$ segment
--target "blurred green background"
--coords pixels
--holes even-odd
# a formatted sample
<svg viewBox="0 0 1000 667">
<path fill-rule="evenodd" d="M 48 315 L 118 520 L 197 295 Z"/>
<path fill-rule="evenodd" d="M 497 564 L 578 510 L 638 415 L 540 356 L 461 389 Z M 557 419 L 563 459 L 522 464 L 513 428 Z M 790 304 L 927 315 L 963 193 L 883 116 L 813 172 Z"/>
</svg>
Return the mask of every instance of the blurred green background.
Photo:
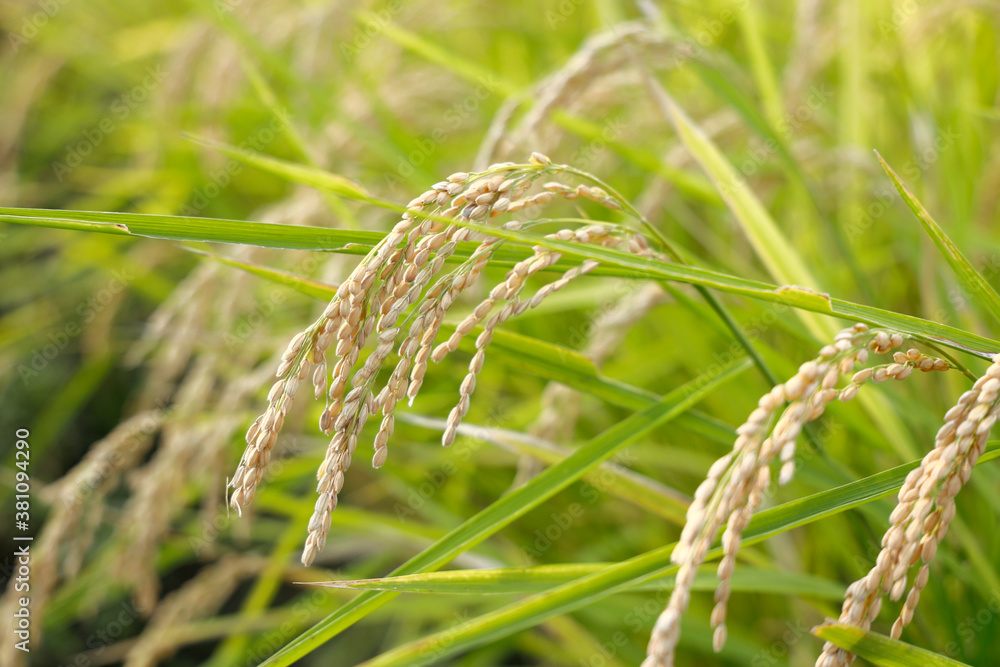
<svg viewBox="0 0 1000 667">
<path fill-rule="evenodd" d="M 728 157 L 829 294 L 994 337 L 871 154 L 877 149 L 992 284 L 1000 267 L 1000 4 L 993 2 L 678 2 L 578 0 L 503 3 L 207 0 L 176 3 L 40 0 L 0 4 L 0 206 L 138 212 L 386 231 L 394 215 L 295 185 L 190 140 L 211 139 L 348 176 L 383 198 L 403 204 L 449 174 L 539 151 L 607 179 L 701 266 L 774 283 L 720 197 L 652 100 L 634 63 L 640 58 Z M 297 565 L 325 443 L 315 426 L 318 404 L 302 399 L 286 422 L 279 461 L 249 516 L 226 515 L 222 490 L 242 451 L 242 433 L 262 408 L 277 353 L 323 308 L 321 302 L 164 241 L 0 223 L 0 442 L 4 545 L 13 531 L 13 432 L 30 428 L 34 530 L 52 525 L 50 539 L 36 544 L 35 577 L 48 603 L 35 622 L 44 634 L 29 656 L 0 655 L 11 664 L 254 665 L 356 593 L 292 585 L 295 581 L 379 577 L 527 477 L 537 467 L 508 448 L 467 438 L 443 451 L 433 427 L 400 423 L 384 470 L 372 471 L 363 455 L 350 474 L 326 549 L 312 569 Z M 811 595 L 738 591 L 731 600 L 729 643 L 719 656 L 710 649 L 710 593 L 696 594 L 685 624 L 681 665 L 811 665 L 821 645 L 806 630 L 839 610 L 839 591 L 870 568 L 892 503 L 881 500 L 867 511 L 839 515 L 746 550 L 745 563 L 764 570 L 810 575 Z M 1000 536 L 990 529 L 1000 508 L 999 471 L 986 464 L 974 477 L 906 640 L 974 665 L 989 665 L 1000 650 Z M 577 483 L 455 562 L 454 568 L 621 561 L 676 539 L 678 525 L 597 483 Z M 620 324 L 602 366 L 603 375 L 660 395 L 743 353 L 690 289 L 678 285 L 638 321 Z M 640 663 L 659 604 L 643 593 L 626 593 L 441 662 L 456 665 L 623 665 Z M 930 447 L 942 414 L 969 383 L 958 374 L 920 376 L 879 392 L 879 420 L 854 405 L 833 407 L 816 432 L 826 451 L 858 478 L 921 456 Z M 769 384 L 752 371 L 698 405 L 704 420 L 666 425 L 617 461 L 679 493 L 690 493 L 715 457 L 728 450 L 725 432 L 742 421 Z M 404 595 L 302 660 L 303 665 L 351 665 L 509 602 L 514 596 Z M 599 318 L 643 286 L 596 276 L 577 283 L 507 328 L 584 352 Z M 467 421 L 515 431 L 527 431 L 543 408 L 546 380 L 502 356 L 489 357 Z M 724 301 L 780 378 L 814 355 L 818 343 L 789 309 L 726 295 Z M 217 246 L 211 251 L 336 285 L 351 270 L 353 255 Z M 592 437 L 632 412 L 590 396 L 578 396 L 554 434 L 569 448 Z M 412 414 L 442 419 L 456 400 L 465 361 L 434 366 Z M 823 460 L 811 458 L 801 479 L 777 494 L 776 503 L 828 488 L 832 479 Z M 121 424 L 118 454 L 90 462 L 89 477 L 63 478 Z M 539 538 L 575 506 L 583 512 L 553 538 Z"/>
</svg>

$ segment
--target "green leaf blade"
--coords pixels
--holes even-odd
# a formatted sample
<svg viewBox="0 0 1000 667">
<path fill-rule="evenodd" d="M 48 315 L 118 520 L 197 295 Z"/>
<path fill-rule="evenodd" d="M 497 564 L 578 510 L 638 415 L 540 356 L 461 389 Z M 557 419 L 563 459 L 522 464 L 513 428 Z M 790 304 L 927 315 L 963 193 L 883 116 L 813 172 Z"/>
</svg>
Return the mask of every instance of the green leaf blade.
<svg viewBox="0 0 1000 667">
<path fill-rule="evenodd" d="M 700 377 L 676 389 L 649 407 L 616 424 L 574 451 L 569 457 L 546 469 L 527 483 L 499 499 L 392 572 L 391 575 L 403 575 L 438 569 L 459 554 L 481 542 L 584 475 L 625 446 L 686 411 L 705 396 L 750 368 L 750 361 L 745 359 L 707 378 Z M 378 591 L 364 593 L 285 646 L 262 664 L 268 667 L 286 667 L 376 609 L 388 602 L 399 593 Z"/>
<path fill-rule="evenodd" d="M 441 218 L 445 222 L 468 228 L 525 246 L 537 245 L 561 252 L 564 256 L 595 259 L 602 263 L 592 274 L 686 283 L 769 302 L 774 302 L 825 315 L 889 328 L 988 359 L 1000 350 L 1000 342 L 944 324 L 848 301 L 801 287 L 772 285 L 705 269 L 637 256 L 617 250 L 571 243 L 464 221 Z M 383 237 L 382 233 L 233 220 L 127 213 L 10 208 L 0 208 L 0 221 L 49 227 L 62 225 L 72 229 L 134 235 L 160 239 L 258 245 L 262 247 L 335 251 L 348 254 L 365 254 Z M 528 255 L 515 249 L 499 248 L 497 264 L 509 265 Z M 468 243 L 455 253 L 456 258 L 467 257 L 473 247 Z M 564 260 L 551 268 L 556 271 L 567 269 Z M 104 225 L 89 225 L 76 223 L 108 223 Z"/>
<path fill-rule="evenodd" d="M 533 567 L 443 571 L 374 579 L 335 581 L 312 584 L 327 587 L 363 590 L 388 590 L 411 593 L 469 595 L 492 595 L 537 593 L 594 573 L 611 565 L 610 563 L 565 563 L 554 565 L 541 565 Z M 730 585 L 732 591 L 780 594 L 839 600 L 843 596 L 844 586 L 809 574 L 747 567 L 742 567 L 733 573 Z M 706 566 L 695 576 L 692 591 L 714 591 L 718 583 L 714 566 Z M 627 587 L 628 591 L 647 591 L 673 588 L 673 577 L 662 575 L 643 584 Z"/>
<path fill-rule="evenodd" d="M 302 165 L 257 153 L 212 140 L 185 135 L 185 137 L 199 144 L 219 151 L 242 162 L 281 177 L 289 181 L 311 186 L 318 190 L 361 201 L 370 201 L 370 195 L 361 185 L 346 177 L 313 167 Z"/>
<path fill-rule="evenodd" d="M 840 623 L 830 622 L 812 629 L 812 634 L 841 648 L 852 652 L 879 667 L 970 667 L 966 664 L 883 635 Z"/>
<path fill-rule="evenodd" d="M 920 222 L 925 232 L 937 247 L 955 274 L 962 286 L 983 311 L 990 314 L 996 324 L 1000 324 L 1000 295 L 979 271 L 975 269 L 958 247 L 905 185 L 880 154 L 876 150 L 875 154 L 901 196 Z"/>
<path fill-rule="evenodd" d="M 598 601 L 623 589 L 641 585 L 663 575 L 674 573 L 678 567 L 669 560 L 675 544 L 670 544 L 600 570 L 576 580 L 464 622 L 461 626 L 441 631 L 415 642 L 398 647 L 364 663 L 364 667 L 417 667 L 534 626 L 556 615 L 567 613 Z M 772 536 L 892 494 L 899 489 L 908 473 L 919 465 L 920 461 L 912 461 L 873 476 L 760 512 L 751 521 L 743 536 L 742 545 L 747 546 L 759 543 Z M 993 442 L 978 462 L 977 466 L 1000 457 L 1000 448 Z M 723 554 L 720 546 L 707 553 L 709 560 Z"/>
</svg>

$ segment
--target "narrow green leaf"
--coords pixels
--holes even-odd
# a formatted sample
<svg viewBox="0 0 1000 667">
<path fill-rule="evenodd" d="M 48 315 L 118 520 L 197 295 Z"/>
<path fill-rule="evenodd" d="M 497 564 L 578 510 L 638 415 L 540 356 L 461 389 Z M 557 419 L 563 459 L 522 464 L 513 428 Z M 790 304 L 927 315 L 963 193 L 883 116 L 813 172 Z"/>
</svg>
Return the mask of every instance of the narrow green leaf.
<svg viewBox="0 0 1000 667">
<path fill-rule="evenodd" d="M 551 114 L 553 121 L 562 127 L 590 141 L 598 141 L 606 143 L 610 148 L 627 160 L 640 167 L 645 171 L 659 176 L 693 198 L 721 207 L 725 204 L 710 182 L 702 176 L 693 174 L 686 170 L 671 166 L 655 153 L 640 146 L 631 145 L 613 138 L 606 138 L 606 127 L 556 108 Z"/>
<path fill-rule="evenodd" d="M 481 542 L 575 481 L 621 449 L 687 410 L 706 396 L 751 367 L 747 359 L 713 375 L 701 377 L 676 389 L 648 408 L 636 413 L 600 434 L 576 450 L 567 458 L 543 471 L 524 485 L 502 497 L 392 572 L 393 576 L 436 570 L 459 554 Z M 391 600 L 398 593 L 382 591 L 364 593 L 285 646 L 263 664 L 272 667 L 290 665 L 335 635 Z"/>
<path fill-rule="evenodd" d="M 537 245 L 561 252 L 565 256 L 572 256 L 592 259 L 629 270 L 621 273 L 607 272 L 607 275 L 674 281 L 703 286 L 766 301 L 778 302 L 799 309 L 890 328 L 989 359 L 1000 350 L 1000 343 L 950 326 L 895 312 L 850 302 L 800 286 L 775 286 L 696 267 L 674 264 L 660 259 L 641 257 L 615 249 L 566 242 L 456 219 L 448 222 L 503 239 L 526 245 Z"/>
<path fill-rule="evenodd" d="M 374 13 L 360 13 L 359 17 L 379 25 L 384 36 L 417 55 L 475 84 L 483 86 L 488 90 L 505 96 L 515 93 L 518 88 L 513 84 L 504 80 L 494 71 L 488 69 L 452 50 L 447 50 L 440 45 L 450 43 L 446 41 L 434 41 L 402 28 L 398 24 L 381 22 Z"/>
<path fill-rule="evenodd" d="M 710 139 L 659 84 L 650 78 L 651 88 L 655 100 L 672 123 L 681 140 L 699 163 L 721 195 L 771 276 L 781 283 L 816 288 L 820 285 L 797 251 L 785 237 L 763 205 L 722 153 Z M 814 317 L 805 317 L 804 322 L 818 339 L 828 338 L 832 331 L 829 325 Z"/>
<path fill-rule="evenodd" d="M 531 337 L 505 329 L 498 329 L 494 332 L 490 348 L 507 366 L 544 379 L 561 383 L 617 406 L 632 410 L 646 409 L 662 398 L 653 392 L 605 376 L 598 371 L 591 361 L 576 351 L 557 344 Z M 675 420 L 684 427 L 700 431 L 706 417 L 702 414 L 692 410 L 677 416 Z M 477 333 L 483 330 L 478 326 L 471 334 L 463 339 L 460 348 L 466 351 L 474 351 L 474 343 Z M 713 433 L 705 436 L 728 442 L 735 436 L 730 429 L 721 434 L 717 428 Z M 455 324 L 446 322 L 442 326 L 442 334 L 454 331 Z"/>
<path fill-rule="evenodd" d="M 938 248 L 954 272 L 966 292 L 987 312 L 992 315 L 996 323 L 1000 323 L 1000 296 L 990 283 L 972 265 L 958 247 L 951 240 L 944 231 L 902 182 L 897 175 L 877 151 L 875 153 L 882 166 L 906 203 L 919 220 L 924 230 Z"/>
<path fill-rule="evenodd" d="M 946 325 L 907 315 L 846 301 L 801 287 L 771 285 L 708 270 L 651 258 L 643 258 L 614 249 L 570 243 L 464 221 L 440 218 L 445 222 L 472 229 L 526 246 L 538 245 L 559 251 L 566 257 L 592 258 L 604 263 L 591 274 L 682 282 L 785 305 L 834 317 L 886 327 L 988 359 L 1000 350 L 1000 342 Z M 383 235 L 377 232 L 352 231 L 233 220 L 125 213 L 9 208 L 0 208 L 0 221 L 41 226 L 58 227 L 177 240 L 251 244 L 264 247 L 328 250 L 350 254 L 365 254 Z M 495 264 L 508 265 L 528 255 L 524 252 L 500 247 Z M 455 254 L 456 258 L 467 257 L 474 245 L 465 243 Z M 565 259 L 552 267 L 553 272 L 564 270 L 570 266 Z M 394 210 L 404 208 L 382 202 L 373 203 Z M 110 223 L 83 226 L 75 223 Z"/>
<path fill-rule="evenodd" d="M 128 228 L 124 224 L 113 222 L 98 222 L 76 219 L 65 214 L 66 212 L 56 210 L 0 208 L 5 213 L 0 217 L 3 221 L 46 228 L 63 229 L 78 231 L 86 231 L 119 235 L 130 235 Z"/>
<path fill-rule="evenodd" d="M 385 236 L 382 232 L 336 229 L 214 218 L 131 213 L 0 207 L 0 221 L 40 227 L 136 236 L 165 240 L 241 244 L 283 249 L 299 249 L 336 252 L 341 254 L 364 255 Z M 510 266 L 531 255 L 528 249 L 500 247 L 495 252 L 491 263 L 500 266 Z M 459 244 L 450 261 L 454 263 L 468 258 L 479 244 L 471 242 L 464 242 Z M 597 275 L 629 275 L 618 269 L 598 267 L 593 273 Z M 570 267 L 564 262 L 551 266 L 548 271 L 561 273 Z M 404 209 L 388 202 L 376 201 L 376 205 L 393 210 Z"/>
<path fill-rule="evenodd" d="M 299 164 L 260 154 L 216 141 L 185 134 L 185 137 L 201 145 L 214 149 L 250 165 L 283 177 L 292 182 L 297 182 L 314 187 L 319 190 L 362 201 L 370 201 L 370 195 L 361 185 L 345 177 L 320 169 Z"/>
<path fill-rule="evenodd" d="M 737 6 L 737 13 L 741 31 L 744 36 L 752 72 L 769 124 L 778 127 L 785 113 L 785 106 L 772 62 L 768 54 L 765 40 L 764 27 L 759 19 L 757 6 L 748 3 Z"/>
<path fill-rule="evenodd" d="M 319 167 L 307 149 L 306 142 L 297 128 L 293 119 L 288 116 L 287 110 L 293 106 L 284 91 L 275 90 L 251 57 L 248 49 L 246 53 L 241 54 L 240 61 L 243 70 L 261 102 L 269 109 L 273 116 L 281 121 L 281 131 L 294 150 L 296 157 L 314 169 Z M 334 215 L 343 221 L 345 227 L 353 229 L 358 227 L 357 220 L 348 205 L 332 192 L 325 192 L 324 197 Z"/>
<path fill-rule="evenodd" d="M 648 407 L 661 398 L 657 394 L 601 375 L 590 360 L 574 350 L 504 329 L 494 331 L 491 349 L 508 366 L 545 379 L 562 383 L 618 406 L 634 410 Z M 305 295 L 324 300 L 332 299 L 336 291 L 335 287 L 259 265 L 234 260 L 185 246 L 190 251 L 294 289 Z M 730 428 L 721 429 L 712 424 L 705 415 L 693 410 L 677 416 L 676 420 L 679 424 L 718 441 L 728 443 L 734 437 Z M 461 348 L 467 351 L 474 350 L 475 335 L 483 330 L 478 326 L 471 334 L 462 340 Z M 456 324 L 446 322 L 441 327 L 442 333 L 453 332 Z"/>
<path fill-rule="evenodd" d="M 351 254 L 364 254 L 384 236 L 380 232 L 321 228 L 239 220 L 131 213 L 12 208 L 0 208 L 0 221 L 39 226 L 130 235 L 169 240 L 248 244 L 264 247 L 293 249 L 334 250 Z"/>
<path fill-rule="evenodd" d="M 690 497 L 629 468 L 610 462 L 603 462 L 599 467 L 583 476 L 583 480 L 602 489 L 607 494 L 621 499 L 650 514 L 661 517 L 678 526 L 684 526 Z M 553 465 L 572 454 L 571 448 L 538 439 L 516 431 L 467 423 L 458 426 L 458 433 L 489 443 L 512 453 L 529 456 L 547 465 Z M 448 421 L 406 413 L 396 416 L 400 421 L 444 432 Z M 730 435 L 722 441 L 727 445 L 733 441 Z"/>
<path fill-rule="evenodd" d="M 312 582 L 312 585 L 363 590 L 387 590 L 412 593 L 469 595 L 537 593 L 608 568 L 609 563 L 570 563 L 520 568 L 508 568 L 443 571 L 374 579 Z M 808 574 L 747 567 L 740 567 L 734 571 L 731 581 L 732 591 L 809 597 L 839 600 L 845 594 L 843 585 Z M 700 570 L 694 580 L 693 591 L 714 591 L 718 584 L 715 567 L 709 566 Z M 662 575 L 638 585 L 626 587 L 623 591 L 641 592 L 673 588 L 674 576 Z"/>
<path fill-rule="evenodd" d="M 841 648 L 852 652 L 879 667 L 970 667 L 966 664 L 883 635 L 840 623 L 829 622 L 813 629 L 812 634 Z"/>
<path fill-rule="evenodd" d="M 336 295 L 337 287 L 278 270 L 256 264 L 233 259 L 185 246 L 186 250 L 193 253 L 229 266 L 241 269 L 275 283 L 289 287 L 306 295 L 323 300 L 330 300 Z"/>
<path fill-rule="evenodd" d="M 610 566 L 594 573 L 462 623 L 459 627 L 447 629 L 391 650 L 364 663 L 364 667 L 417 667 L 535 626 L 549 618 L 589 605 L 626 588 L 643 584 L 665 574 L 674 574 L 678 568 L 669 561 L 674 543 Z M 898 491 L 908 473 L 919 465 L 920 461 L 913 461 L 861 480 L 766 510 L 754 516 L 744 533 L 742 544 L 747 546 L 761 542 L 772 536 L 890 495 Z M 980 465 L 1000 456 L 1000 448 L 993 442 L 976 464 Z M 709 551 L 708 558 L 715 558 L 723 554 L 720 546 Z"/>
</svg>

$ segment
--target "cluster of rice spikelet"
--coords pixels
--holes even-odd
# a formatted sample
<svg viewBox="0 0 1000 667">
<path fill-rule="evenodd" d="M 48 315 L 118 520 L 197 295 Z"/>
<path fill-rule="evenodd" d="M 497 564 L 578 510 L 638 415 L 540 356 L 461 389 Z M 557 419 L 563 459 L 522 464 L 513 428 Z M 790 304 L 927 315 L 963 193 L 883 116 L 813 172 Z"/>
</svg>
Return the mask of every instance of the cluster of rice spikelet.
<svg viewBox="0 0 1000 667">
<path fill-rule="evenodd" d="M 972 469 L 985 449 L 989 434 L 1000 413 L 1000 354 L 988 369 L 945 415 L 945 423 L 937 434 L 934 448 L 923 459 L 919 467 L 910 472 L 898 494 L 898 503 L 890 517 L 890 526 L 882 540 L 882 547 L 875 564 L 865 577 L 853 583 L 846 593 L 839 622 L 867 630 L 878 616 L 884 594 L 894 601 L 900 599 L 910 585 L 904 604 L 891 630 L 891 636 L 898 640 L 905 626 L 909 624 L 929 576 L 929 566 L 956 512 L 955 497 L 970 478 Z M 854 654 L 827 643 L 815 667 L 847 665 L 853 662 Z M 920 565 L 911 580 L 908 574 Z"/>
<path fill-rule="evenodd" d="M 865 369 L 853 374 L 845 387 L 837 388 L 842 378 L 852 373 L 856 364 L 866 364 L 870 353 L 885 354 L 902 345 L 904 338 L 901 334 L 882 330 L 870 330 L 862 323 L 839 331 L 832 344 L 822 348 L 817 358 L 803 364 L 795 375 L 763 396 L 745 423 L 738 428 L 733 451 L 716 461 L 695 493 L 682 534 L 670 558 L 679 566 L 670 600 L 654 626 L 644 667 L 669 667 L 673 665 L 680 629 L 680 617 L 688 606 L 694 577 L 724 524 L 722 539 L 723 557 L 718 567 L 719 583 L 711 616 L 715 651 L 720 650 L 726 639 L 726 614 L 731 579 L 742 535 L 771 481 L 771 465 L 776 458 L 780 463 L 779 484 L 788 483 L 794 475 L 796 441 L 805 424 L 820 417 L 832 400 L 850 401 L 864 383 L 907 378 L 915 368 L 924 371 L 950 369 L 948 362 L 926 356 L 914 349 L 896 353 L 892 363 Z"/>
<path fill-rule="evenodd" d="M 257 576 L 268 564 L 267 559 L 255 556 L 229 554 L 202 569 L 181 587 L 165 596 L 149 619 L 144 631 L 131 647 L 124 659 L 124 667 L 154 667 L 165 662 L 179 650 L 179 643 L 169 634 L 182 625 L 201 619 L 212 618 L 244 580 Z"/>
<path fill-rule="evenodd" d="M 165 414 L 157 409 L 137 414 L 121 423 L 103 439 L 93 444 L 84 458 L 61 479 L 45 488 L 41 495 L 51 508 L 33 549 L 30 613 L 36 618 L 42 618 L 60 581 L 75 578 L 84 566 L 83 560 L 94 540 L 105 516 L 104 498 L 114 490 L 121 479 L 146 453 L 152 445 L 155 434 L 165 419 Z M 4 636 L 13 636 L 20 596 L 14 586 L 10 586 L 0 600 Z M 27 665 L 24 652 L 16 649 L 14 641 L 0 642 L 0 665 Z M 40 623 L 32 635 L 36 640 L 41 637 L 44 626 Z"/>
<path fill-rule="evenodd" d="M 250 427 L 246 435 L 248 446 L 230 484 L 232 506 L 238 509 L 252 500 L 290 407 L 303 381 L 310 379 L 315 397 L 327 401 L 318 425 L 332 439 L 318 473 L 317 498 L 302 559 L 308 566 L 324 545 L 338 497 L 363 427 L 377 413 L 382 419 L 374 440 L 373 467 L 381 467 L 386 461 L 397 402 L 405 397 L 412 404 L 421 387 L 430 361 L 439 362 L 458 347 L 462 339 L 481 327 L 456 406 L 451 412 L 441 441 L 446 447 L 454 441 L 458 425 L 466 415 L 487 348 L 497 327 L 540 302 L 598 264 L 586 259 L 528 297 L 523 294 L 528 279 L 561 260 L 561 254 L 536 245 L 531 256 L 515 264 L 501 283 L 460 322 L 447 340 L 434 346 L 450 308 L 479 278 L 502 241 L 458 225 L 448 224 L 448 220 L 486 224 L 495 218 L 548 203 L 555 198 L 570 200 L 582 197 L 616 210 L 623 205 L 601 188 L 550 182 L 531 192 L 543 175 L 568 171 L 535 152 L 527 164 L 498 163 L 479 173 L 455 173 L 410 202 L 400 221 L 354 269 L 316 322 L 293 338 L 282 357 L 268 400 L 268 408 Z M 608 246 L 626 245 L 633 252 L 646 255 L 651 251 L 642 236 L 610 224 L 593 224 L 548 235 L 561 241 Z M 463 241 L 480 243 L 454 270 L 444 272 L 445 265 Z M 394 351 L 399 359 L 380 390 L 375 386 L 378 374 Z M 516 231 L 524 223 L 510 218 L 499 226 Z M 366 358 L 359 364 L 365 346 L 371 347 Z"/>
</svg>

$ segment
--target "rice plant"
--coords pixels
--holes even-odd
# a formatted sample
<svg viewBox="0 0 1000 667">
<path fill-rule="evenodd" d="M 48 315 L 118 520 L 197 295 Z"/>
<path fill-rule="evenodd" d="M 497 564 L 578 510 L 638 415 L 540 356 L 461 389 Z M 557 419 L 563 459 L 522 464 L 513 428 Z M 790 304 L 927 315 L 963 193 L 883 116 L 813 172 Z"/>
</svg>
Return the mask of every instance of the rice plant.
<svg viewBox="0 0 1000 667">
<path fill-rule="evenodd" d="M 5 510 L 0 665 L 626 665 L 993 665 L 1000 652 L 1000 541 L 989 527 L 1000 507 L 999 447 L 989 440 L 1000 406 L 997 203 L 1000 12 L 987 3 L 737 3 L 567 2 L 476 4 L 194 1 L 180 5 L 43 3 L 0 8 L 5 37 L 0 139 L 0 254 Z"/>
</svg>

